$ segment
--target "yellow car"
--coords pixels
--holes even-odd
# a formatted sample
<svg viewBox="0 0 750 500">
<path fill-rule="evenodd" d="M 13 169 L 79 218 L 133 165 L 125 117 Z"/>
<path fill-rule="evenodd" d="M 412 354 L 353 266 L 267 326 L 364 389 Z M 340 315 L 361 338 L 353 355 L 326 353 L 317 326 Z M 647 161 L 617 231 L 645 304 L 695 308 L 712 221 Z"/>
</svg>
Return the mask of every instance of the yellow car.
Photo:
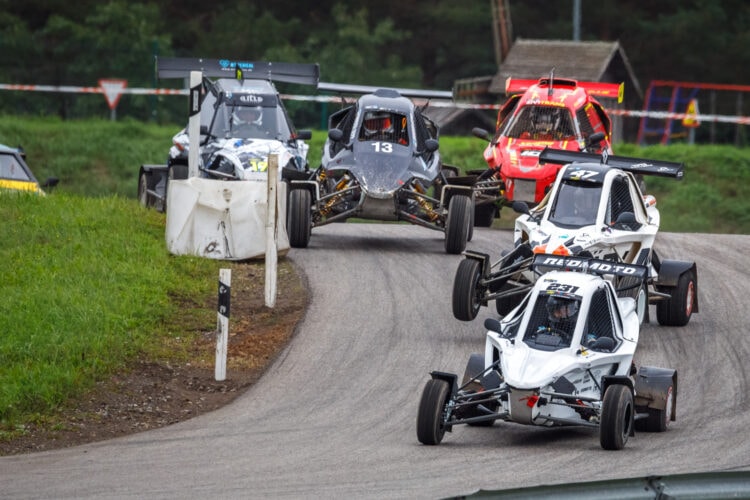
<svg viewBox="0 0 750 500">
<path fill-rule="evenodd" d="M 51 188 L 58 184 L 59 179 L 52 177 L 48 178 L 43 184 L 39 183 L 28 166 L 25 161 L 25 155 L 21 148 L 13 148 L 0 144 L 0 189 L 4 189 L 20 191 L 29 191 L 44 195 L 45 193 L 42 188 Z"/>
</svg>

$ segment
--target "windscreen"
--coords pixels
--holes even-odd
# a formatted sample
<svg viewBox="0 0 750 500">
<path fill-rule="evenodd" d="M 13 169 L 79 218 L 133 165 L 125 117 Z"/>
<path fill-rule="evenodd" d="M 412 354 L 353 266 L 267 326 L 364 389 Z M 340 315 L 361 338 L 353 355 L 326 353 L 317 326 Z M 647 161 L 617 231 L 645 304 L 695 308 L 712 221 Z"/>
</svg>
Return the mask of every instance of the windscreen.
<svg viewBox="0 0 750 500">
<path fill-rule="evenodd" d="M 27 172 L 17 160 L 15 156 L 10 154 L 0 154 L 0 178 L 6 179 L 28 181 L 32 181 Z"/>
<path fill-rule="evenodd" d="M 602 188 L 600 184 L 594 183 L 563 180 L 553 202 L 548 220 L 558 226 L 569 228 L 579 228 L 596 223 Z"/>
<path fill-rule="evenodd" d="M 507 133 L 508 137 L 514 138 L 538 140 L 576 140 L 575 128 L 570 113 L 567 108 L 561 107 L 528 105 L 521 108 L 513 120 Z"/>
<path fill-rule="evenodd" d="M 550 295 L 545 291 L 540 293 L 534 305 L 533 311 L 524 335 L 523 340 L 526 344 L 535 349 L 551 351 L 569 347 L 572 340 L 580 308 L 580 298 L 576 296 L 570 296 Z"/>
</svg>

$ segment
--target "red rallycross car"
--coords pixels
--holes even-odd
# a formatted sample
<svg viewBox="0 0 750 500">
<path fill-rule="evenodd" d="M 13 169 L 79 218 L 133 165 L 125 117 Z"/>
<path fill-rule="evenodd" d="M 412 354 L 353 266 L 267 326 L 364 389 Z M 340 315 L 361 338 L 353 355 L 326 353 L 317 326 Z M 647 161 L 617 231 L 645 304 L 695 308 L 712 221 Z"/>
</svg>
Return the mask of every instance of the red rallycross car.
<svg viewBox="0 0 750 500">
<path fill-rule="evenodd" d="M 515 79 L 509 78 L 506 82 L 506 93 L 510 96 L 498 113 L 496 132 L 494 136 L 480 127 L 473 130 L 475 136 L 490 141 L 483 154 L 489 169 L 480 175 L 475 222 L 477 226 L 490 226 L 502 207 L 516 201 L 523 201 L 532 206 L 540 203 L 555 180 L 560 165 L 539 164 L 538 157 L 543 148 L 579 151 L 601 154 L 605 150 L 611 154 L 611 121 L 604 108 L 593 96 L 622 99 L 623 84 L 588 82 L 580 82 L 570 79 L 556 78 L 552 75 L 538 80 Z"/>
</svg>

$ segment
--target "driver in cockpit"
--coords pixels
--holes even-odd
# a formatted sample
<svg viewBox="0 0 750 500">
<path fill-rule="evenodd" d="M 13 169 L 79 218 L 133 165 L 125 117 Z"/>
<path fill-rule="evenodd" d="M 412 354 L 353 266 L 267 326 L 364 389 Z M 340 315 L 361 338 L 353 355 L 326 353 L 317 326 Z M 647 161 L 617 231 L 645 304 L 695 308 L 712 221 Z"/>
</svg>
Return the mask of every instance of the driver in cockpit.
<svg viewBox="0 0 750 500">
<path fill-rule="evenodd" d="M 548 333 L 560 335 L 564 335 L 569 342 L 574 328 L 579 308 L 579 304 L 577 300 L 570 298 L 554 296 L 550 296 L 547 301 L 546 306 L 548 314 L 548 325 L 539 327 L 541 333 Z"/>
</svg>

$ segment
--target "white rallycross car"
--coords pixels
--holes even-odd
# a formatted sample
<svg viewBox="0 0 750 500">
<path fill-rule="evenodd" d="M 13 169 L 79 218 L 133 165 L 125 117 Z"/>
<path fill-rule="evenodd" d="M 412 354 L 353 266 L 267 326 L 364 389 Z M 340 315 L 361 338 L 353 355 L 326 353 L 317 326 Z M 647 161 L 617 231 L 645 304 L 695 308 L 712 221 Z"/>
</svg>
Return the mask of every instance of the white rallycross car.
<svg viewBox="0 0 750 500">
<path fill-rule="evenodd" d="M 307 158 L 309 146 L 305 141 L 311 138 L 311 130 L 298 130 L 294 127 L 274 82 L 317 85 L 319 70 L 317 64 L 258 62 L 184 58 L 158 58 L 157 64 L 159 78 L 187 78 L 192 71 L 201 71 L 203 75 L 200 91 L 201 98 L 199 103 L 200 129 L 198 168 L 202 177 L 224 180 L 252 180 L 265 177 L 270 155 L 277 155 L 280 175 L 287 169 L 295 172 L 309 169 Z M 166 211 L 169 179 L 186 179 L 188 175 L 189 137 L 187 126 L 174 136 L 166 164 L 145 164 L 140 167 L 138 181 L 138 197 L 142 206 L 155 208 L 160 211 Z"/>
<path fill-rule="evenodd" d="M 466 250 L 454 278 L 452 304 L 454 316 L 461 321 L 474 320 L 480 307 L 495 299 L 498 314 L 505 315 L 517 305 L 537 277 L 528 267 L 533 256 L 540 253 L 599 258 L 622 263 L 643 265 L 649 270 L 642 288 L 630 291 L 637 300 L 637 310 L 640 321 L 648 321 L 648 304 L 656 304 L 657 319 L 660 325 L 684 326 L 698 309 L 697 292 L 697 270 L 695 262 L 660 259 L 653 248 L 660 223 L 660 216 L 654 196 L 642 195 L 638 178 L 643 175 L 655 175 L 682 179 L 684 166 L 679 163 L 615 156 L 546 149 L 540 154 L 540 162 L 564 163 L 552 188 L 542 202 L 532 210 L 523 202 L 514 202 L 514 209 L 522 214 L 515 221 L 514 247 L 493 264 L 487 254 Z"/>
<path fill-rule="evenodd" d="M 676 415 L 677 373 L 671 369 L 643 366 L 637 369 L 634 360 L 640 328 L 635 299 L 628 296 L 628 288 L 637 287 L 648 277 L 646 266 L 617 263 L 608 260 L 540 254 L 534 257 L 529 269 L 540 276 L 518 306 L 501 320 L 487 319 L 484 324 L 487 329 L 484 354 L 471 354 L 460 386 L 456 374 L 434 370 L 422 393 L 417 418 L 417 436 L 420 443 L 436 446 L 455 425 L 491 426 L 497 420 L 540 426 L 585 426 L 598 429 L 601 446 L 605 449 L 621 449 L 636 430 L 663 432 Z M 613 286 L 616 281 L 629 284 L 620 288 Z"/>
</svg>

